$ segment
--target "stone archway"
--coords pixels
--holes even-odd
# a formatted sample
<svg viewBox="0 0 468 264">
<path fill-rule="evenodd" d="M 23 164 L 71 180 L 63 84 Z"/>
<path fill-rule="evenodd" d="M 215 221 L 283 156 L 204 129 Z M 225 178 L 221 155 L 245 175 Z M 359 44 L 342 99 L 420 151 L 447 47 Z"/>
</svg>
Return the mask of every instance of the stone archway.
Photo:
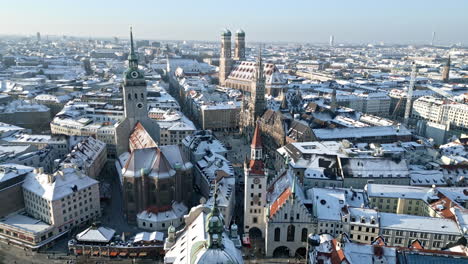
<svg viewBox="0 0 468 264">
<path fill-rule="evenodd" d="M 305 247 L 301 247 L 297 249 L 295 253 L 295 256 L 298 257 L 304 258 L 306 255 L 306 249 Z"/>
<path fill-rule="evenodd" d="M 249 235 L 250 239 L 261 239 L 263 237 L 262 232 L 259 228 L 255 227 L 251 227 L 249 230 Z"/>
<path fill-rule="evenodd" d="M 288 247 L 284 246 L 278 246 L 273 252 L 273 257 L 278 258 L 290 257 L 290 251 Z"/>
</svg>

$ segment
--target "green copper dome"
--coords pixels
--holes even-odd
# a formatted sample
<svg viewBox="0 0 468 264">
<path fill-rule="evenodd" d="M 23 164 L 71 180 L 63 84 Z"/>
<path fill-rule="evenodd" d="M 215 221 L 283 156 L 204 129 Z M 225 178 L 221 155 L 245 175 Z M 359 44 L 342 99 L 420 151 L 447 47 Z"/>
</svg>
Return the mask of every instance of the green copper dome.
<svg viewBox="0 0 468 264">
<path fill-rule="evenodd" d="M 236 35 L 239 36 L 245 36 L 245 34 L 244 30 L 240 29 L 239 28 L 236 32 Z"/>
<path fill-rule="evenodd" d="M 231 31 L 228 29 L 223 29 L 221 33 L 221 36 L 231 36 Z"/>
</svg>

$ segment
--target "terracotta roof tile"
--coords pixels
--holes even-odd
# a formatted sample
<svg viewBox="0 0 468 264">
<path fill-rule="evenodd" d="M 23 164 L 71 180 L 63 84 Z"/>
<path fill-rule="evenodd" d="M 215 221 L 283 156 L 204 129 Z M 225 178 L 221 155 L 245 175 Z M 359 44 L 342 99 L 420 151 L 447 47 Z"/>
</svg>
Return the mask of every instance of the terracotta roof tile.
<svg viewBox="0 0 468 264">
<path fill-rule="evenodd" d="M 290 187 L 288 187 L 288 188 L 284 190 L 282 194 L 280 195 L 276 201 L 274 201 L 270 208 L 270 217 L 273 217 L 276 213 L 281 207 L 288 199 L 292 192 Z"/>
<path fill-rule="evenodd" d="M 249 167 L 251 174 L 260 175 L 264 175 L 264 165 L 263 161 L 259 160 L 250 160 L 249 165 Z"/>
<path fill-rule="evenodd" d="M 253 138 L 251 145 L 252 148 L 262 148 L 262 143 L 261 136 L 260 132 L 259 125 L 256 125 L 256 126 Z"/>
</svg>

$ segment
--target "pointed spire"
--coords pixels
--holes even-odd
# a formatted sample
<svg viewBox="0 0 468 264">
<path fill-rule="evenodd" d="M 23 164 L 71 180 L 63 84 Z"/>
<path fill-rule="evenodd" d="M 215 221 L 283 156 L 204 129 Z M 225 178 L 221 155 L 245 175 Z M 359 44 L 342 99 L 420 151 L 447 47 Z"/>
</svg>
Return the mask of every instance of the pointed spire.
<svg viewBox="0 0 468 264">
<path fill-rule="evenodd" d="M 129 65 L 130 68 L 134 68 L 132 69 L 138 68 L 138 59 L 135 53 L 134 48 L 133 36 L 132 27 L 130 27 L 130 43 L 131 47 L 130 49 L 130 53 L 128 57 Z"/>
<path fill-rule="evenodd" d="M 213 200 L 213 205 L 211 211 L 207 216 L 206 229 L 209 235 L 208 242 L 208 248 L 223 248 L 222 239 L 222 234 L 224 230 L 224 224 L 219 210 L 217 206 L 217 194 L 218 188 L 217 181 L 215 181 L 215 184 Z"/>
<path fill-rule="evenodd" d="M 262 144 L 261 135 L 260 131 L 259 126 L 257 123 L 256 125 L 253 138 L 251 145 L 251 148 L 256 149 L 262 148 L 263 147 Z"/>
<path fill-rule="evenodd" d="M 262 50 L 262 46 L 260 43 L 259 47 L 259 51 L 257 67 L 257 80 L 262 80 L 263 78 L 263 67 Z"/>
<path fill-rule="evenodd" d="M 134 54 L 134 49 L 133 38 L 132 27 L 130 27 L 130 35 L 131 49 L 131 54 Z"/>
</svg>

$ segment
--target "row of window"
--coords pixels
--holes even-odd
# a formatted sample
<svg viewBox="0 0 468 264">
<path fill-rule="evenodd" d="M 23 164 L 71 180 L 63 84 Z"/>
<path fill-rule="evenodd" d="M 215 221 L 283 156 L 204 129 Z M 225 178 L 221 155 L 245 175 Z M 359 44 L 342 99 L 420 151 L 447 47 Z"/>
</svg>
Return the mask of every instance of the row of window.
<svg viewBox="0 0 468 264">
<path fill-rule="evenodd" d="M 132 100 L 132 97 L 130 93 L 129 93 L 127 97 L 129 99 L 127 100 Z M 140 95 L 141 99 L 144 99 L 145 97 L 144 93 L 141 93 Z M 138 96 L 136 92 L 134 95 L 134 99 L 137 100 L 138 100 Z"/>
<path fill-rule="evenodd" d="M 258 189 L 261 189 L 262 188 L 262 184 L 258 184 Z M 254 189 L 255 185 L 253 184 L 251 184 L 251 189 Z"/>
<path fill-rule="evenodd" d="M 286 236 L 286 241 L 290 242 L 294 242 L 295 240 L 295 226 L 293 225 L 289 225 L 287 229 Z M 274 241 L 279 242 L 281 239 L 281 230 L 278 226 L 274 231 Z M 301 240 L 302 242 L 306 242 L 307 240 L 308 232 L 307 228 L 303 228 L 301 231 Z"/>
<path fill-rule="evenodd" d="M 365 227 L 365 229 L 361 226 L 357 226 L 357 229 L 356 226 L 351 226 L 351 230 L 356 230 L 361 232 L 361 231 L 365 230 L 365 232 L 370 232 L 375 233 L 376 229 L 377 228 L 373 228 Z"/>
</svg>

